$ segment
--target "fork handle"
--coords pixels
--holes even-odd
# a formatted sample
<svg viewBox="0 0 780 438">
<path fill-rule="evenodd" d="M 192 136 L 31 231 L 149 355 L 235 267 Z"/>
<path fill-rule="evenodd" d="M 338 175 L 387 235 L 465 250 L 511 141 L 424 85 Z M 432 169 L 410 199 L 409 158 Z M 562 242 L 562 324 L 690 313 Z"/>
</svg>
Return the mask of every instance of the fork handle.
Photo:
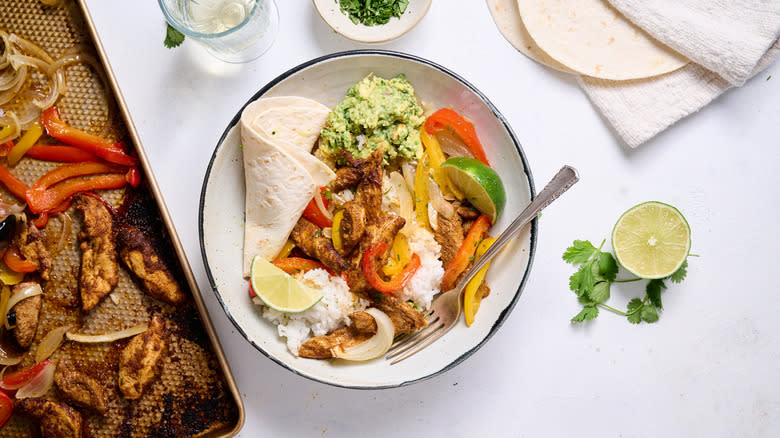
<svg viewBox="0 0 780 438">
<path fill-rule="evenodd" d="M 506 229 L 491 246 L 474 264 L 470 270 L 466 272 L 457 286 L 459 290 L 463 289 L 479 270 L 489 263 L 511 239 L 515 237 L 525 225 L 538 215 L 539 212 L 555 200 L 572 186 L 580 179 L 577 170 L 570 166 L 564 165 L 552 179 L 533 200 Z"/>
</svg>

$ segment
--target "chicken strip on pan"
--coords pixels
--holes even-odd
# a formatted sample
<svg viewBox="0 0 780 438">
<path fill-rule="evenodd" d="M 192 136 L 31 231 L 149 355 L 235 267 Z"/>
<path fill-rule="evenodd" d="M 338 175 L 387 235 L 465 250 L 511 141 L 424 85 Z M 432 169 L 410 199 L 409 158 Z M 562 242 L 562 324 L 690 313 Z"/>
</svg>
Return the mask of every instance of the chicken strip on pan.
<svg viewBox="0 0 780 438">
<path fill-rule="evenodd" d="M 43 280 L 49 280 L 52 266 L 52 258 L 50 252 L 46 247 L 40 232 L 33 224 L 28 222 L 26 216 L 22 214 L 17 216 L 21 222 L 16 225 L 17 234 L 14 236 L 13 243 L 19 250 L 22 256 L 28 261 L 35 265 L 40 275 Z"/>
<path fill-rule="evenodd" d="M 71 362 L 66 359 L 60 359 L 57 365 L 54 377 L 54 381 L 61 393 L 68 399 L 78 406 L 90 409 L 104 416 L 107 409 L 107 399 L 103 386 L 94 378 L 81 372 L 76 370 Z"/>
<path fill-rule="evenodd" d="M 186 296 L 171 272 L 165 264 L 147 236 L 138 228 L 130 224 L 120 223 L 115 226 L 120 258 L 127 267 L 139 280 L 143 288 L 150 296 L 173 305 L 181 304 L 186 300 Z"/>
<path fill-rule="evenodd" d="M 64 403 L 37 398 L 26 398 L 17 402 L 14 409 L 23 416 L 31 418 L 37 423 L 44 438 L 82 438 L 82 425 L 83 421 L 81 415 L 78 411 Z"/>
<path fill-rule="evenodd" d="M 74 207 L 83 213 L 83 226 L 78 235 L 82 257 L 79 286 L 82 302 L 82 310 L 88 311 L 95 307 L 103 297 L 110 293 L 118 282 L 118 264 L 113 229 L 113 220 L 111 214 L 102 202 L 90 196 L 81 194 L 75 197 L 73 203 Z"/>
<path fill-rule="evenodd" d="M 290 237 L 296 245 L 305 253 L 309 256 L 317 259 L 334 272 L 339 274 L 346 269 L 346 265 L 340 254 L 334 248 L 330 239 L 323 236 L 321 230 L 318 226 L 304 218 L 300 218 L 292 230 Z"/>
<path fill-rule="evenodd" d="M 377 325 L 373 316 L 367 312 L 360 311 L 350 314 L 349 317 L 351 322 L 349 326 L 340 328 L 327 335 L 313 337 L 306 341 L 299 349 L 298 353 L 300 357 L 316 359 L 328 359 L 334 357 L 332 352 L 335 347 L 339 346 L 346 348 L 359 344 L 371 338 L 377 331 Z"/>
<path fill-rule="evenodd" d="M 155 379 L 160 371 L 162 360 L 167 346 L 165 324 L 161 316 L 156 315 L 152 318 L 149 328 L 144 332 L 135 336 L 122 351 L 120 355 L 119 372 L 119 388 L 126 399 L 132 400 L 140 398 L 145 390 Z"/>
<path fill-rule="evenodd" d="M 29 348 L 33 341 L 37 330 L 42 302 L 42 295 L 35 295 L 19 302 L 13 307 L 9 313 L 15 320 L 15 326 L 13 330 L 14 337 L 20 347 L 24 349 Z M 20 290 L 36 284 L 29 282 L 23 282 L 14 286 L 13 293 L 17 293 Z"/>
</svg>

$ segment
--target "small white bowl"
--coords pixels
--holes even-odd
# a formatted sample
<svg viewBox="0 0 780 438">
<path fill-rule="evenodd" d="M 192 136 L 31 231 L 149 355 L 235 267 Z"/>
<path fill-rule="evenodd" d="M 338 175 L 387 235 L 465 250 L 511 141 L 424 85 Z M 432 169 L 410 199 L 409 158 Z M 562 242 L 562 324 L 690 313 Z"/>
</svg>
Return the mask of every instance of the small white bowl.
<svg viewBox="0 0 780 438">
<path fill-rule="evenodd" d="M 243 106 L 228 125 L 216 147 L 204 179 L 199 208 L 199 230 L 202 256 L 212 288 L 230 320 L 252 346 L 282 366 L 299 375 L 328 384 L 352 388 L 385 388 L 406 385 L 437 375 L 455 366 L 482 346 L 502 325 L 518 300 L 531 268 L 537 237 L 537 220 L 533 221 L 492 263 L 486 278 L 492 292 L 481 304 L 473 326 L 467 327 L 462 316 L 456 326 L 442 338 L 411 358 L 393 366 L 385 359 L 353 363 L 308 359 L 292 355 L 274 325 L 262 317 L 261 308 L 252 304 L 248 294 L 248 282 L 242 275 L 245 198 L 245 187 L 239 123 Z M 502 178 L 507 194 L 507 206 L 490 232 L 497 233 L 505 229 L 535 195 L 533 179 L 521 146 L 504 117 L 477 89 L 451 71 L 424 59 L 403 53 L 375 50 L 357 50 L 327 55 L 304 63 L 282 74 L 257 92 L 244 106 L 262 97 L 296 95 L 310 98 L 332 107 L 342 100 L 348 88 L 370 73 L 387 78 L 404 73 L 423 102 L 435 108 L 452 107 L 473 121 L 490 163 Z"/>
<path fill-rule="evenodd" d="M 338 33 L 347 38 L 364 43 L 377 43 L 389 41 L 400 37 L 411 29 L 424 17 L 430 6 L 432 0 L 410 0 L 406 10 L 400 17 L 392 17 L 388 23 L 381 25 L 369 26 L 353 23 L 347 15 L 341 12 L 338 0 L 313 0 L 314 5 L 323 20 Z"/>
</svg>

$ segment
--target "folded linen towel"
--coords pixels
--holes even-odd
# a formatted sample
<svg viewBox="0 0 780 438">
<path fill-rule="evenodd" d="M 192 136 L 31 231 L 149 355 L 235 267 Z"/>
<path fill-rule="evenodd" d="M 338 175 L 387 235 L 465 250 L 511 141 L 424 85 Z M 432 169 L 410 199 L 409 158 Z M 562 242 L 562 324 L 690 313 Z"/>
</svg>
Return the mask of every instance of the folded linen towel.
<svg viewBox="0 0 780 438">
<path fill-rule="evenodd" d="M 581 76 L 579 83 L 596 108 L 600 110 L 619 136 L 632 148 L 645 142 L 677 121 L 702 108 L 730 87 L 742 85 L 747 79 L 769 66 L 780 51 L 780 0 L 622 0 L 606 0 L 635 24 L 657 39 L 695 62 L 671 73 L 646 79 L 623 81 L 613 81 Z M 500 31 L 518 50 L 543 63 L 545 58 L 536 53 L 544 51 L 533 43 L 520 21 L 516 3 L 510 0 L 486 0 Z"/>
</svg>

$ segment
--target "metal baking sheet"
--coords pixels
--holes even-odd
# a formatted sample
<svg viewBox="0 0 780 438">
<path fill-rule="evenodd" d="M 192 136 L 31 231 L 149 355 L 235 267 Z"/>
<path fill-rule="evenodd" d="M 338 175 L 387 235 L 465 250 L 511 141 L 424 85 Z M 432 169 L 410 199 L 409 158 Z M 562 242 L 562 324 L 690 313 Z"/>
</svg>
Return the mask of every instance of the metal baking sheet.
<svg viewBox="0 0 780 438">
<path fill-rule="evenodd" d="M 77 279 L 80 263 L 80 252 L 76 236 L 81 226 L 80 214 L 71 208 L 67 213 L 73 223 L 61 248 L 55 255 L 51 281 L 44 283 L 44 303 L 35 340 L 21 365 L 31 365 L 38 342 L 51 329 L 66 324 L 80 325 L 79 333 L 99 333 L 129 327 L 148 319 L 153 312 L 166 315 L 169 345 L 160 376 L 138 401 L 127 401 L 120 395 L 116 382 L 118 355 L 128 340 L 102 344 L 80 344 L 66 341 L 52 357 L 53 361 L 67 358 L 96 377 L 105 386 L 109 396 L 109 411 L 105 417 L 81 411 L 88 428 L 87 437 L 151 437 L 184 436 L 229 437 L 239 432 L 244 420 L 244 408 L 234 380 L 206 310 L 196 283 L 150 167 L 83 0 L 66 0 L 56 7 L 45 6 L 39 0 L 1 0 L 0 5 L 0 29 L 17 34 L 39 45 L 56 59 L 68 48 L 78 46 L 98 59 L 101 73 L 84 64 L 77 64 L 67 69 L 67 93 L 56 103 L 69 124 L 96 134 L 109 122 L 107 136 L 133 145 L 143 170 L 144 183 L 132 196 L 135 200 L 129 220 L 150 232 L 159 250 L 168 256 L 170 266 L 189 295 L 185 306 L 174 307 L 151 298 L 142 291 L 120 263 L 120 281 L 110 296 L 85 315 L 79 308 Z M 28 185 L 57 165 L 25 158 L 10 171 Z M 0 437 L 37 436 L 37 426 L 31 421 L 14 415 L 0 431 Z M 44 230 L 52 248 L 58 245 L 65 221 L 61 218 L 52 218 Z M 124 188 L 100 194 L 117 207 L 130 195 Z M 59 395 L 55 386 L 45 397 L 57 399 Z"/>
</svg>

